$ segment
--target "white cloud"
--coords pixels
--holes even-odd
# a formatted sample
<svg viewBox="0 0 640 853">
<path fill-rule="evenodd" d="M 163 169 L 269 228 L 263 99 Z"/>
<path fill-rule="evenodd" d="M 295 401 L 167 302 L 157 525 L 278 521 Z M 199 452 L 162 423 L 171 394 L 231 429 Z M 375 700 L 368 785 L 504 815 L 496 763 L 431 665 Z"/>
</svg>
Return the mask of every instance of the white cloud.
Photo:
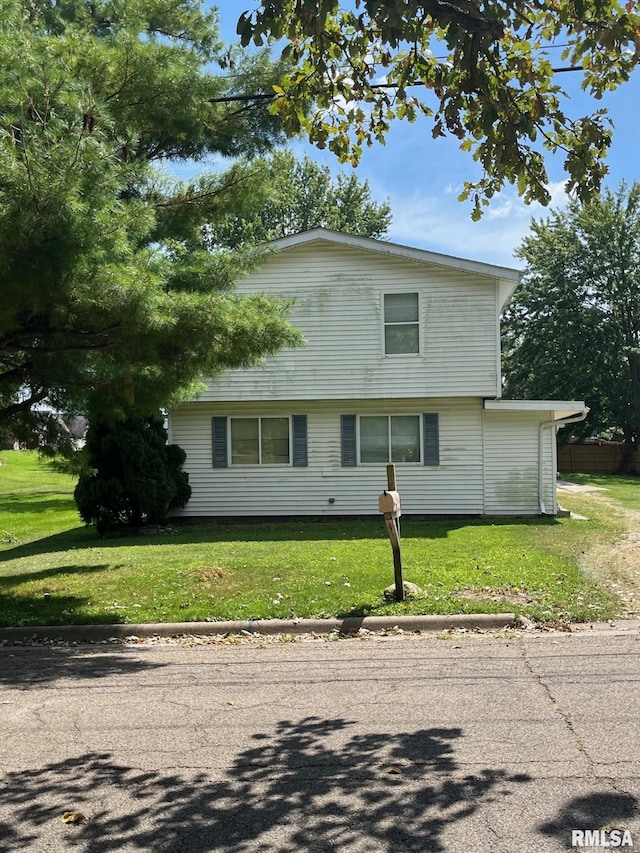
<svg viewBox="0 0 640 853">
<path fill-rule="evenodd" d="M 470 217 L 471 204 L 456 201 L 459 190 L 449 186 L 444 194 L 436 196 L 413 194 L 408 196 L 393 191 L 389 198 L 393 214 L 393 222 L 389 233 L 392 241 L 466 258 L 485 261 L 506 266 L 518 267 L 522 264 L 514 256 L 514 252 L 528 232 L 532 218 L 543 218 L 550 210 L 537 203 L 526 206 L 513 190 L 508 189 L 493 199 L 479 222 L 473 222 Z M 562 182 L 548 186 L 552 199 L 550 207 L 563 207 L 567 201 Z"/>
</svg>

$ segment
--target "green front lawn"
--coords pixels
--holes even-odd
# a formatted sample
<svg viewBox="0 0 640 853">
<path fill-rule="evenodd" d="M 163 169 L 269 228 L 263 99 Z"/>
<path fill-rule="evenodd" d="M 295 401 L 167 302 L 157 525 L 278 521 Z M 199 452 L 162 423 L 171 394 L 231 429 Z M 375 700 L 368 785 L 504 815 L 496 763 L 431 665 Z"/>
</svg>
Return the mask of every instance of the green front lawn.
<svg viewBox="0 0 640 853">
<path fill-rule="evenodd" d="M 547 519 L 402 521 L 404 578 L 421 586 L 424 596 L 400 604 L 385 601 L 381 592 L 393 582 L 392 554 L 382 519 L 369 521 L 339 521 L 248 524 L 177 525 L 167 534 L 100 540 L 91 528 L 81 526 L 71 497 L 74 482 L 28 453 L 0 452 L 0 625 L 115 623 L 433 613 L 495 612 L 516 611 L 547 622 L 610 618 L 621 610 L 617 595 L 578 568 L 584 551 L 591 545 L 613 542 L 623 531 L 622 521 L 608 502 L 597 502 L 595 511 L 584 512 L 588 495 L 576 497 L 576 511 L 591 517 L 589 521 Z"/>
<path fill-rule="evenodd" d="M 625 508 L 636 511 L 640 511 L 640 475 L 620 475 L 568 474 L 561 476 L 570 482 L 599 488 L 605 492 L 605 497 L 613 499 Z"/>
</svg>

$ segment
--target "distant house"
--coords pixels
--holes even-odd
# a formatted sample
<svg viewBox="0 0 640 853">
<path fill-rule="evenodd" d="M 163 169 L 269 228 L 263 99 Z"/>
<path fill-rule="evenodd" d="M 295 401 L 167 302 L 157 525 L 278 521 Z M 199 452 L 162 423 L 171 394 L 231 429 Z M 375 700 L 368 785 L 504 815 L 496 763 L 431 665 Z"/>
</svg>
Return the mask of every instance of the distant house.
<svg viewBox="0 0 640 853">
<path fill-rule="evenodd" d="M 33 410 L 36 415 L 34 433 L 40 446 L 51 440 L 50 428 L 53 426 L 57 435 L 62 439 L 63 443 L 67 444 L 74 449 L 79 450 L 84 446 L 88 422 L 86 417 L 82 415 L 68 414 L 56 412 L 49 408 L 42 406 Z M 10 433 L 0 433 L 0 450 L 23 450 L 27 446 Z"/>
<path fill-rule="evenodd" d="M 170 440 L 184 447 L 193 496 L 180 515 L 204 517 L 333 516 L 377 514 L 377 496 L 386 485 L 386 463 L 394 461 L 404 514 L 493 516 L 556 514 L 556 427 L 563 422 L 583 418 L 588 410 L 582 402 L 501 400 L 500 313 L 518 285 L 519 271 L 319 229 L 277 240 L 260 269 L 238 283 L 241 294 L 260 292 L 296 298 L 292 319 L 305 335 L 306 347 L 286 350 L 257 367 L 230 372 L 210 382 L 202 396 L 171 411 L 169 419 Z"/>
</svg>

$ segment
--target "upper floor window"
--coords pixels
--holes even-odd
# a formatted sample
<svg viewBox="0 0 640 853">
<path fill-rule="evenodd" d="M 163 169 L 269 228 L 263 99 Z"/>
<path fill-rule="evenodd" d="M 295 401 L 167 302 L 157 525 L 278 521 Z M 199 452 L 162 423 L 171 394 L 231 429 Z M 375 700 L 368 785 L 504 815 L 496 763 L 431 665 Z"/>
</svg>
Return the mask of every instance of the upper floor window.
<svg viewBox="0 0 640 853">
<path fill-rule="evenodd" d="M 419 295 L 415 293 L 402 293 L 384 294 L 384 337 L 385 355 L 420 353 L 419 313 Z"/>
<path fill-rule="evenodd" d="M 290 421 L 288 417 L 243 417 L 239 418 L 231 417 L 230 422 L 231 465 L 269 464 L 290 464 Z"/>
</svg>

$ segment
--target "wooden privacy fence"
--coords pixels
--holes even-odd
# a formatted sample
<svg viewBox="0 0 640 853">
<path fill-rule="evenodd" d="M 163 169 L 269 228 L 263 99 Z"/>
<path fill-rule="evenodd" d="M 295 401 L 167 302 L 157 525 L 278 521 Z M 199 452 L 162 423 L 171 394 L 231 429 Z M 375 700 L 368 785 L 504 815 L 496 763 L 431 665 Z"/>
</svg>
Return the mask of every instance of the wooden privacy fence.
<svg viewBox="0 0 640 853">
<path fill-rule="evenodd" d="M 637 450 L 629 456 L 624 444 L 613 442 L 592 443 L 578 444 L 571 443 L 558 446 L 558 472 L 563 473 L 580 473 L 601 474 L 631 472 L 640 474 L 640 454 Z"/>
</svg>

